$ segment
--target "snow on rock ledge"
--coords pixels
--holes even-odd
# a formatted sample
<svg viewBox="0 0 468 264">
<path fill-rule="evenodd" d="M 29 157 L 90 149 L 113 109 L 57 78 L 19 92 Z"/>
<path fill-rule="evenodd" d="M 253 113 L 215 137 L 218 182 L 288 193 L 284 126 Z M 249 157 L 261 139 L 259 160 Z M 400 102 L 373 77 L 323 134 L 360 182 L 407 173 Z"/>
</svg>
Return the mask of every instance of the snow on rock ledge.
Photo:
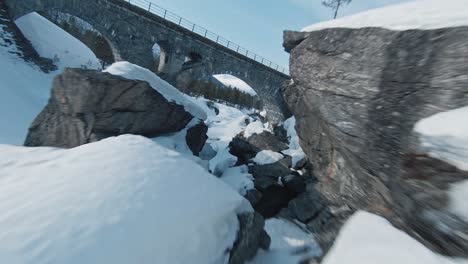
<svg viewBox="0 0 468 264">
<path fill-rule="evenodd" d="M 184 106 L 185 110 L 187 111 L 199 119 L 205 120 L 207 117 L 207 115 L 203 108 L 198 105 L 197 101 L 189 96 L 184 94 L 168 83 L 161 79 L 154 73 L 149 70 L 133 64 L 128 62 L 122 61 L 124 62 L 117 62 L 108 67 L 104 72 L 123 77 L 127 79 L 144 81 L 148 82 L 151 86 L 165 97 L 168 101 L 172 101 L 180 105 Z"/>
<path fill-rule="evenodd" d="M 308 32 L 331 28 L 354 28 L 377 27 L 385 28 L 393 30 L 426 29 L 433 29 L 464 26 L 468 26 L 468 9 L 466 0 L 448 0 L 444 1 L 438 0 L 416 0 L 411 2 L 371 10 L 354 15 L 311 25 L 301 30 L 304 32 Z"/>
<path fill-rule="evenodd" d="M 249 203 L 229 187 L 208 173 L 197 164 L 143 137 L 137 136 L 121 136 L 67 150 L 48 148 L 29 148 L 0 145 L 0 209 L 2 213 L 0 220 L 0 258 L 2 262 L 19 264 L 90 263 L 227 263 L 238 229 L 238 214 L 252 211 Z"/>
</svg>

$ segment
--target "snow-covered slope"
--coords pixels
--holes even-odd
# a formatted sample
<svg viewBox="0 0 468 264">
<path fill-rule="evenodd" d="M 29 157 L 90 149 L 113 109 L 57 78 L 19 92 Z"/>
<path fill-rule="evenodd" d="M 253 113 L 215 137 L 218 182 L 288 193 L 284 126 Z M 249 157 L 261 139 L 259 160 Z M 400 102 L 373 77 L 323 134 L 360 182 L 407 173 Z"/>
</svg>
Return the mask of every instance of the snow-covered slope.
<svg viewBox="0 0 468 264">
<path fill-rule="evenodd" d="M 45 18 L 36 13 L 31 13 L 17 19 L 15 22 L 27 39 L 31 41 L 31 43 L 37 52 L 43 57 L 53 59 L 55 64 L 61 69 L 67 67 L 95 69 L 100 69 L 101 65 L 94 53 L 84 44 Z"/>
<path fill-rule="evenodd" d="M 468 260 L 454 259 L 438 255 L 433 252 L 405 233 L 395 228 L 385 219 L 376 215 L 364 212 L 356 212 L 347 222 L 341 230 L 339 235 L 332 248 L 322 262 L 324 264 L 341 264 L 345 263 L 350 264 L 414 264 L 418 263 L 431 264 L 467 264 Z"/>
<path fill-rule="evenodd" d="M 264 251 L 259 252 L 255 259 L 249 264 L 295 264 L 300 263 L 310 257 L 320 256 L 322 252 L 319 245 L 315 240 L 313 235 L 289 221 L 284 219 L 276 218 L 266 220 L 265 229 L 271 239 L 270 250 L 266 252 Z"/>
<path fill-rule="evenodd" d="M 464 26 L 468 26 L 468 2 L 465 0 L 415 0 L 410 2 L 371 10 L 354 15 L 320 23 L 311 25 L 301 30 L 307 32 L 330 28 L 351 28 L 380 27 L 395 30 L 422 29 L 433 29 L 451 27 Z"/>
<path fill-rule="evenodd" d="M 229 187 L 208 173 L 197 164 L 145 138 L 137 136 L 121 136 L 67 150 L 48 148 L 30 148 L 0 145 L 0 255 L 1 263 L 17 264 L 108 263 L 118 264 L 143 263 L 225 263 L 236 236 L 238 227 L 237 213 L 252 210 L 248 202 Z"/>
<path fill-rule="evenodd" d="M 154 73 L 149 70 L 133 64 L 123 61 L 121 62 L 117 62 L 108 67 L 103 71 L 115 75 L 117 75 L 128 79 L 135 80 L 139 80 L 148 82 L 151 86 L 165 97 L 168 101 L 172 101 L 180 105 L 184 106 L 185 110 L 193 115 L 199 119 L 205 120 L 207 116 L 204 110 L 199 106 L 195 99 L 185 94 L 184 94 L 174 87 L 160 78 Z"/>
<path fill-rule="evenodd" d="M 234 88 L 239 90 L 252 96 L 256 96 L 257 94 L 253 88 L 242 80 L 234 76 L 227 74 L 221 74 L 217 75 L 212 76 L 215 78 L 228 88 Z"/>
<path fill-rule="evenodd" d="M 298 162 L 305 158 L 306 156 L 300 145 L 299 140 L 295 126 L 296 126 L 296 120 L 294 116 L 288 119 L 283 123 L 283 127 L 286 129 L 288 137 L 289 144 L 289 148 L 286 150 L 282 151 L 283 154 L 288 155 L 292 157 L 292 161 L 294 167 L 297 163 Z"/>
</svg>

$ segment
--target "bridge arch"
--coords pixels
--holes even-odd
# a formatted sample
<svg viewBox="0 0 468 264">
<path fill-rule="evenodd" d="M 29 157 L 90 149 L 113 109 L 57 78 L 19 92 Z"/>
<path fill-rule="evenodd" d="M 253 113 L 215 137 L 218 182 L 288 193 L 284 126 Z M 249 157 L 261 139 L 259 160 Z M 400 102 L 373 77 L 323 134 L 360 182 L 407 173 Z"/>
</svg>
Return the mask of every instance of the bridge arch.
<svg viewBox="0 0 468 264">
<path fill-rule="evenodd" d="M 113 42 L 107 37 L 106 37 L 92 25 L 86 21 L 80 18 L 70 14 L 64 13 L 59 10 L 53 9 L 42 11 L 38 14 L 40 15 L 61 28 L 80 41 L 90 49 L 96 56 L 100 60 L 102 68 L 104 68 L 109 65 L 120 60 L 120 53 Z M 31 14 L 31 13 L 24 15 L 25 16 Z"/>
</svg>

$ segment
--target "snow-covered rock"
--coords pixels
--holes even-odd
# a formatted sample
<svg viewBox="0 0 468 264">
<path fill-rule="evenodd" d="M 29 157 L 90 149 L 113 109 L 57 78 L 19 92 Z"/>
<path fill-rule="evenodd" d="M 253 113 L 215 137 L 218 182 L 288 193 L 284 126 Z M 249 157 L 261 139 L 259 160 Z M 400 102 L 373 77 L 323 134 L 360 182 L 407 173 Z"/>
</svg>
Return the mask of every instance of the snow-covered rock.
<svg viewBox="0 0 468 264">
<path fill-rule="evenodd" d="M 433 29 L 462 26 L 468 26 L 468 9 L 466 8 L 467 2 L 464 0 L 448 0 L 444 1 L 436 0 L 414 0 L 409 2 L 371 10 L 354 15 L 311 25 L 301 30 L 306 32 L 315 31 L 328 28 L 351 28 L 380 27 L 395 30 L 424 29 Z"/>
<path fill-rule="evenodd" d="M 266 126 L 260 121 L 256 120 L 248 124 L 243 133 L 244 137 L 248 139 L 250 137 L 255 134 L 260 134 L 265 131 L 268 131 L 268 129 L 264 127 Z"/>
<path fill-rule="evenodd" d="M 259 152 L 258 151 L 257 155 L 251 160 L 257 164 L 262 165 L 274 163 L 284 158 L 284 156 L 280 153 L 269 150 L 263 150 Z"/>
<path fill-rule="evenodd" d="M 127 79 L 144 81 L 148 82 L 151 86 L 165 97 L 169 101 L 175 102 L 177 104 L 184 106 L 185 110 L 190 113 L 195 117 L 199 119 L 204 120 L 207 118 L 207 114 L 198 104 L 195 99 L 181 92 L 177 89 L 159 77 L 154 73 L 149 70 L 131 63 L 127 62 L 116 62 L 103 71 L 114 75 L 118 75 Z"/>
<path fill-rule="evenodd" d="M 0 145 L 0 209 L 2 213 L 0 220 L 0 258 L 2 262 L 19 264 L 92 263 L 227 263 L 239 227 L 237 214 L 252 211 L 249 203 L 229 187 L 208 173 L 198 165 L 177 153 L 140 136 L 120 136 L 85 145 L 69 150 L 50 148 L 29 148 Z"/>
<path fill-rule="evenodd" d="M 4 26 L 0 24 L 0 80 L 0 119 L 5 124 L 0 131 L 0 143 L 21 145 L 24 141 L 29 125 L 46 104 L 49 97 L 52 80 L 60 71 L 45 73 L 40 68 L 31 62 L 27 62 L 17 54 L 19 50 L 14 36 L 7 32 Z M 33 45 L 41 56 L 54 60 L 61 70 L 65 67 L 80 67 L 84 65 L 91 68 L 98 68 L 98 60 L 86 46 L 52 23 L 35 13 L 31 13 L 22 17 L 16 21 L 18 26 Z M 1 18 L 5 20 L 10 18 Z"/>
<path fill-rule="evenodd" d="M 352 264 L 390 264 L 401 263 L 414 264 L 418 263 L 433 264 L 467 264 L 468 260 L 450 258 L 439 255 L 433 252 L 405 233 L 392 226 L 388 221 L 381 217 L 363 211 L 359 211 L 352 216 L 343 227 L 335 243 L 330 251 L 325 257 L 322 264 L 341 264 L 345 263 Z"/>
<path fill-rule="evenodd" d="M 25 142 L 25 146 L 75 147 L 84 144 L 97 141 L 107 137 L 125 134 L 143 135 L 149 137 L 154 137 L 179 131 L 185 127 L 194 117 L 181 106 L 169 101 L 160 93 L 154 89 L 146 82 L 135 80 L 130 80 L 114 75 L 93 70 L 75 69 L 66 68 L 64 72 L 56 77 L 53 82 L 51 96 L 47 105 L 34 121 L 31 126 Z"/>
</svg>

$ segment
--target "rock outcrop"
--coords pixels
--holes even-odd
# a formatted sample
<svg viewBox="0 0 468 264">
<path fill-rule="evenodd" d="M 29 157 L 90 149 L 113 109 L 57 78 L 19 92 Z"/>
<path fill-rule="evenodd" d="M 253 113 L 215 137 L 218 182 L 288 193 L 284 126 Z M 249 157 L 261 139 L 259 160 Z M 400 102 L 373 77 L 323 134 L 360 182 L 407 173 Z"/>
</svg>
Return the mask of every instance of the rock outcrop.
<svg viewBox="0 0 468 264">
<path fill-rule="evenodd" d="M 202 121 L 201 120 L 198 124 L 192 127 L 187 130 L 186 139 L 187 144 L 189 148 L 195 156 L 199 156 L 200 153 L 203 149 L 206 142 L 208 138 L 207 134 L 208 130 L 208 126 Z"/>
<path fill-rule="evenodd" d="M 428 246 L 443 254 L 467 257 L 466 223 L 446 211 L 444 203 L 438 203 L 437 194 L 446 195 L 445 185 L 437 184 L 436 173 L 432 173 L 422 181 L 404 179 L 407 170 L 403 166 L 409 153 L 419 153 L 418 139 L 412 128 L 418 120 L 440 112 L 468 105 L 467 87 L 468 83 L 468 27 L 446 28 L 447 29 L 395 31 L 378 28 L 346 29 L 327 29 L 314 32 L 285 32 L 284 45 L 291 54 L 290 70 L 293 81 L 283 92 L 286 100 L 297 119 L 296 127 L 303 149 L 314 166 L 314 173 L 318 181 L 309 192 L 317 191 L 323 198 L 331 220 L 336 215 L 350 215 L 346 212 L 362 209 L 383 215 Z M 313 220 L 322 212 L 307 215 L 308 226 L 315 230 L 320 224 Z M 413 162 L 413 170 L 424 170 L 425 163 Z M 436 229 L 436 222 L 449 228 L 444 232 Z M 445 175 L 444 165 L 432 169 Z M 324 243 L 329 246 L 334 236 L 327 236 Z M 459 172 L 453 181 L 462 181 L 463 175 Z M 408 208 L 419 208 L 409 214 Z M 431 218 L 423 215 L 436 214 Z M 336 221 L 338 226 L 343 221 Z"/>
<path fill-rule="evenodd" d="M 53 82 L 51 96 L 47 105 L 34 121 L 31 126 L 25 142 L 25 146 L 48 146 L 69 148 L 96 141 L 107 137 L 125 134 L 132 134 L 153 137 L 166 133 L 175 132 L 184 128 L 193 118 L 191 114 L 185 111 L 184 107 L 168 101 L 165 97 L 155 90 L 146 82 L 127 79 L 117 76 L 92 70 L 74 69 L 66 69 L 63 73 L 57 76 Z"/>
<path fill-rule="evenodd" d="M 269 236 L 263 228 L 265 224 L 263 217 L 257 213 L 248 213 L 242 214 L 238 216 L 240 228 L 238 232 L 236 241 L 230 254 L 229 264 L 242 264 L 252 259 L 260 248 L 266 250 L 270 247 L 271 240 Z"/>
</svg>

